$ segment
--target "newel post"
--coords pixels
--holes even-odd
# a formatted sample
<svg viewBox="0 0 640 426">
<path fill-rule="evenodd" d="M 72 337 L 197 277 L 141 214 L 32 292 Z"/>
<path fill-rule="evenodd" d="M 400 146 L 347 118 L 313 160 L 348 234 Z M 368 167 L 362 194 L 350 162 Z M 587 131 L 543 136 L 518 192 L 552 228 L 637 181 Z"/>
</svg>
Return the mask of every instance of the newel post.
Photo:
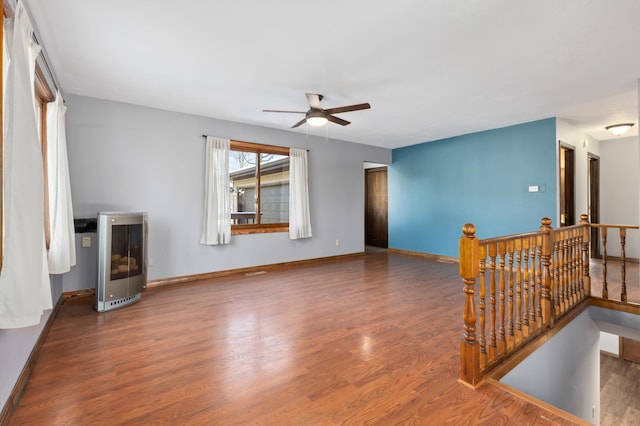
<svg viewBox="0 0 640 426">
<path fill-rule="evenodd" d="M 542 266 L 542 281 L 541 296 L 542 316 L 543 324 L 549 327 L 553 326 L 555 314 L 552 318 L 552 312 L 554 312 L 553 305 L 551 300 L 552 288 L 552 278 L 550 269 L 552 254 L 553 256 L 553 230 L 551 226 L 552 222 L 550 218 L 546 217 L 541 219 L 541 224 L 540 231 L 546 232 L 543 236 L 543 240 L 541 260 Z"/>
<path fill-rule="evenodd" d="M 479 350 L 479 345 L 476 339 L 476 318 L 475 293 L 475 285 L 479 272 L 479 243 L 477 237 L 475 237 L 476 227 L 472 224 L 465 224 L 462 229 L 464 235 L 460 239 L 459 247 L 460 259 L 460 275 L 463 279 L 465 298 L 463 317 L 464 321 L 464 331 L 461 343 L 461 380 L 467 383 L 474 385 L 479 381 L 480 377 Z"/>
<path fill-rule="evenodd" d="M 583 278 L 583 287 L 584 295 L 588 297 L 591 295 L 590 270 L 590 254 L 589 256 L 590 245 L 591 229 L 589 221 L 588 215 L 584 213 L 580 215 L 580 224 L 584 226 L 583 231 L 582 246 Z"/>
</svg>

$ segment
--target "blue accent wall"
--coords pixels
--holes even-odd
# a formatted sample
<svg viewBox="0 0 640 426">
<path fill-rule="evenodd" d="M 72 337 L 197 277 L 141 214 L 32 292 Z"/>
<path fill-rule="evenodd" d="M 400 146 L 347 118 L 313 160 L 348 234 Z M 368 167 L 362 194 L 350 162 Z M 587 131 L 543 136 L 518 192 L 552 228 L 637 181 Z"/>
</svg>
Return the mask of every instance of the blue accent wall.
<svg viewBox="0 0 640 426">
<path fill-rule="evenodd" d="M 542 120 L 405 147 L 393 150 L 393 163 L 388 169 L 389 248 L 458 257 L 458 244 L 463 224 L 468 223 L 476 224 L 479 239 L 537 230 L 542 217 L 556 218 L 556 118 Z M 527 192 L 531 185 L 539 186 L 540 192 Z"/>
</svg>

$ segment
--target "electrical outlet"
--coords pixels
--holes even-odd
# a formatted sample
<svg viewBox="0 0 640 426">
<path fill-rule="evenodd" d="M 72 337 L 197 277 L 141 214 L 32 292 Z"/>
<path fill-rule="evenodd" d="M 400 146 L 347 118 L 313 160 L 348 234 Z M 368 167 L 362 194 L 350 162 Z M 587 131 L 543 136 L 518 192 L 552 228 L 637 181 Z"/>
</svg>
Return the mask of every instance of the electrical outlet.
<svg viewBox="0 0 640 426">
<path fill-rule="evenodd" d="M 91 247 L 91 237 L 89 236 L 84 236 L 81 241 L 82 247 L 85 248 Z"/>
<path fill-rule="evenodd" d="M 340 246 L 340 240 L 338 239 L 336 239 L 335 244 L 336 246 Z"/>
</svg>

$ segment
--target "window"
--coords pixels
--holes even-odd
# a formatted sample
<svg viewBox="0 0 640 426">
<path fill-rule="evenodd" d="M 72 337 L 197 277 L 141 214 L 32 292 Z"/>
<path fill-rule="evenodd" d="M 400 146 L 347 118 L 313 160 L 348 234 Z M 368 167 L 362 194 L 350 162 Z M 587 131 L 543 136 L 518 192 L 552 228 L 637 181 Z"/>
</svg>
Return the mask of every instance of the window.
<svg viewBox="0 0 640 426">
<path fill-rule="evenodd" d="M 283 232 L 288 231 L 289 214 L 289 149 L 285 148 L 235 141 L 231 141 L 229 160 L 229 180 L 232 229 L 232 234 L 238 234 L 268 232 Z"/>
<path fill-rule="evenodd" d="M 43 158 L 44 176 L 45 181 L 44 188 L 44 224 L 46 245 L 49 250 L 51 237 L 50 226 L 49 196 L 47 179 L 48 173 L 47 144 L 47 103 L 54 100 L 53 94 L 44 76 L 44 72 L 40 66 L 36 63 L 35 78 L 34 99 L 37 123 L 41 146 L 41 150 Z"/>
<path fill-rule="evenodd" d="M 52 102 L 54 98 L 51 88 L 51 84 L 47 81 L 41 60 L 43 57 L 41 52 L 36 63 L 34 85 L 34 105 L 36 116 L 38 133 L 40 138 L 42 152 L 45 181 L 44 189 L 45 193 L 44 198 L 44 221 L 46 244 L 47 249 L 49 248 L 50 238 L 49 212 L 47 174 L 47 151 L 46 128 L 47 102 Z M 4 218 L 3 195 L 0 188 L 0 268 L 2 264 L 3 237 L 2 233 Z M 14 10 L 10 8 L 5 8 L 4 3 L 0 5 L 3 18 L 10 18 L 14 16 Z M 0 27 L 0 37 L 3 42 L 3 50 L 5 41 L 4 26 Z M 3 151 L 3 143 L 2 136 L 0 136 L 0 153 Z M 2 164 L 3 158 L 0 154 L 0 169 Z M 3 112 L 0 106 L 0 118 L 2 118 Z M 2 184 L 2 179 L 0 176 L 0 184 Z M 2 78 L 3 82 L 5 77 L 3 74 Z M 3 51 L 3 57 L 6 52 Z"/>
</svg>

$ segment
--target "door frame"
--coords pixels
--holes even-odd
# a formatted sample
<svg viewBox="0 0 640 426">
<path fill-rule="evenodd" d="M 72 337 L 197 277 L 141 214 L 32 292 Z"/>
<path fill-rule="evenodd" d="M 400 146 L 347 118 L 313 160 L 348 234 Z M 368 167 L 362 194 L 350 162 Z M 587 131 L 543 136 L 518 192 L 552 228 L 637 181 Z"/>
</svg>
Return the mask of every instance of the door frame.
<svg viewBox="0 0 640 426">
<path fill-rule="evenodd" d="M 587 183 L 588 187 L 587 194 L 587 204 L 590 223 L 600 223 L 600 156 L 589 152 L 587 154 Z M 600 235 L 599 228 L 592 227 L 590 237 L 590 257 L 595 258 L 600 258 L 601 254 Z M 593 164 L 597 164 L 597 170 L 594 174 Z M 594 178 L 598 180 L 594 186 Z M 593 204 L 595 199 L 595 207 Z"/>
<path fill-rule="evenodd" d="M 387 192 L 386 196 L 388 197 L 388 165 L 377 165 L 373 167 L 368 167 L 364 169 L 364 197 L 365 201 L 364 208 L 364 228 L 365 246 L 371 244 L 369 232 L 370 230 L 369 219 L 368 217 L 370 208 L 369 205 L 369 201 L 368 175 L 371 173 L 380 172 L 384 172 L 387 177 L 387 186 L 386 190 Z M 385 208 L 384 215 L 387 226 L 384 230 L 384 237 L 381 246 L 375 245 L 374 246 L 388 249 L 388 199 Z"/>
<path fill-rule="evenodd" d="M 576 167 L 576 147 L 559 140 L 558 149 L 558 197 L 559 227 L 568 226 L 575 224 L 575 198 L 576 181 L 575 177 Z M 563 167 L 563 160 L 566 164 L 566 157 L 562 155 L 565 152 L 571 152 L 571 160 L 568 166 Z"/>
</svg>

